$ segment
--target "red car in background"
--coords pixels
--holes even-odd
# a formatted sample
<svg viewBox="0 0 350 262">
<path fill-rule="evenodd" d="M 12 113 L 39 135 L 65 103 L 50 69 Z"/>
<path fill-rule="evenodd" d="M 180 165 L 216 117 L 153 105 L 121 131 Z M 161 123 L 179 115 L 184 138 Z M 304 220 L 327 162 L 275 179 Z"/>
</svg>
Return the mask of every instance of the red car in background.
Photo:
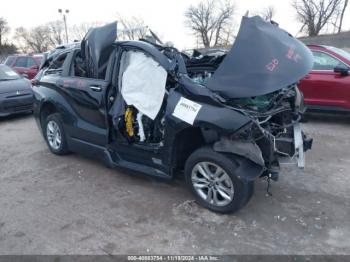
<svg viewBox="0 0 350 262">
<path fill-rule="evenodd" d="M 40 55 L 10 55 L 12 56 L 8 56 L 4 64 L 12 68 L 13 69 L 18 73 L 29 79 L 33 79 L 36 75 L 38 73 L 39 67 L 44 56 Z"/>
<path fill-rule="evenodd" d="M 304 95 L 305 101 L 310 111 L 320 111 L 350 112 L 350 78 L 349 74 L 350 64 L 350 54 L 343 50 L 330 46 L 312 45 L 308 45 L 314 56 L 314 63 L 312 71 L 300 82 L 299 87 Z"/>
</svg>

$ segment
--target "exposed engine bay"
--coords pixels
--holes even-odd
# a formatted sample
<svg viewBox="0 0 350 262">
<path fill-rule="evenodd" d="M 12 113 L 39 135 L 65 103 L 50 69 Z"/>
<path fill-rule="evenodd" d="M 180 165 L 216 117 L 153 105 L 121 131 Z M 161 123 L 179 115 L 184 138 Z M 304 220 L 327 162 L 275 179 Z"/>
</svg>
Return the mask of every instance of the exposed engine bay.
<svg viewBox="0 0 350 262">
<path fill-rule="evenodd" d="M 279 163 L 278 158 L 284 157 L 292 161 L 297 161 L 299 167 L 304 167 L 304 153 L 299 151 L 298 146 L 295 146 L 294 141 L 298 131 L 304 140 L 305 138 L 304 134 L 300 131 L 300 126 L 299 122 L 305 110 L 302 93 L 298 89 L 297 85 L 292 85 L 265 95 L 253 97 L 226 99 L 222 99 L 223 104 L 227 107 L 251 117 L 252 122 L 226 139 L 233 141 L 250 141 L 257 144 L 262 153 L 261 155 L 264 161 L 259 161 L 260 163 L 264 162 L 269 173 L 279 171 Z M 211 69 L 218 68 L 218 61 L 222 61 L 222 58 L 217 56 L 214 57 L 202 56 L 188 61 L 190 65 L 189 70 L 189 74 L 194 82 L 204 86 L 215 72 L 208 70 L 208 61 L 212 61 Z M 193 64 L 199 64 L 199 60 L 205 60 L 205 70 L 203 72 L 199 72 L 198 68 L 193 67 Z M 303 142 L 302 151 L 310 150 L 312 143 L 312 139 L 307 139 Z"/>
<path fill-rule="evenodd" d="M 267 94 L 253 97 L 235 98 L 228 99 L 221 96 L 219 100 L 222 106 L 239 112 L 249 117 L 252 121 L 247 125 L 233 133 L 228 137 L 221 137 L 221 140 L 215 144 L 229 143 L 227 151 L 246 156 L 246 150 L 239 152 L 235 150 L 231 151 L 233 147 L 239 148 L 238 143 L 242 142 L 244 147 L 247 147 L 247 143 L 252 143 L 255 145 L 251 151 L 259 151 L 251 154 L 253 158 L 258 158 L 257 162 L 261 165 L 265 166 L 268 173 L 278 173 L 279 167 L 279 163 L 278 158 L 284 157 L 292 161 L 297 161 L 300 168 L 304 167 L 303 152 L 311 148 L 312 140 L 306 140 L 302 132 L 298 123 L 305 110 L 303 102 L 303 96 L 295 84 Z M 168 92 L 170 87 L 165 84 L 163 102 L 159 111 L 154 119 L 151 118 L 139 110 L 140 106 L 124 105 L 125 114 L 123 114 L 118 122 L 118 129 L 128 141 L 130 143 L 135 143 L 162 146 L 165 134 L 165 111 Z M 189 77 L 201 88 L 206 89 L 206 84 L 225 57 L 226 53 L 221 51 L 209 55 L 202 55 L 185 59 Z M 295 145 L 295 135 L 301 136 L 302 145 Z M 217 146 L 217 150 L 220 151 L 220 146 Z M 302 147 L 302 152 L 298 149 Z"/>
</svg>

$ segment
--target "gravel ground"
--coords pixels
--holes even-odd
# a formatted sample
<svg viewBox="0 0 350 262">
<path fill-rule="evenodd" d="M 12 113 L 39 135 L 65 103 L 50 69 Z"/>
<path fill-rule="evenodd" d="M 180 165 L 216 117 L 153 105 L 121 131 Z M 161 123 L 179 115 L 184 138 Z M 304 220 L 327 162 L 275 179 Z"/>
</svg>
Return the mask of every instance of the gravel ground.
<svg viewBox="0 0 350 262">
<path fill-rule="evenodd" d="M 307 166 L 304 173 L 288 166 L 283 169 L 279 182 L 272 184 L 272 197 L 266 196 L 266 181 L 257 180 L 255 194 L 247 206 L 235 215 L 217 215 L 198 206 L 186 189 L 181 178 L 166 182 L 120 170 L 107 169 L 101 162 L 75 155 L 60 157 L 50 153 L 31 115 L 4 118 L 0 122 L 0 254 L 183 254 L 350 254 L 350 118 L 322 115 L 311 116 L 309 122 L 304 124 L 306 132 L 314 138 L 314 149 L 307 154 Z"/>
</svg>

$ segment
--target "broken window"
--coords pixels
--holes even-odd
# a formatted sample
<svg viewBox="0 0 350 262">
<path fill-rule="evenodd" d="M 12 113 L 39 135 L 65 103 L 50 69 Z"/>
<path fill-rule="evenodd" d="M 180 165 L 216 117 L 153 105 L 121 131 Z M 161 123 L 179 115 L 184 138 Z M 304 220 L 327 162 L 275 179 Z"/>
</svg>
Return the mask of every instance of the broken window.
<svg viewBox="0 0 350 262">
<path fill-rule="evenodd" d="M 63 65 L 66 58 L 67 58 L 68 52 L 67 52 L 60 55 L 56 58 L 50 62 L 49 66 L 45 73 L 46 74 L 61 74 L 63 69 Z"/>
<path fill-rule="evenodd" d="M 72 76 L 81 77 L 87 77 L 87 72 L 85 64 L 83 59 L 81 55 L 81 51 L 79 51 L 74 55 L 72 71 L 71 74 Z"/>
</svg>

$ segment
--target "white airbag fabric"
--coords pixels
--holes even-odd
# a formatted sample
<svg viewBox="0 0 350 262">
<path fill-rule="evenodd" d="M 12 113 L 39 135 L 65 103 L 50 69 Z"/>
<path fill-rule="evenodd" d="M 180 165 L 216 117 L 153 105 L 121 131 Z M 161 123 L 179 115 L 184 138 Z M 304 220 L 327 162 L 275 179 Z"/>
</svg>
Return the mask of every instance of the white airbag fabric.
<svg viewBox="0 0 350 262">
<path fill-rule="evenodd" d="M 165 92 L 165 88 L 167 76 L 167 71 L 151 58 L 146 56 L 144 53 L 140 52 L 128 51 L 128 64 L 122 76 L 122 87 L 121 92 L 125 101 L 128 105 L 132 105 L 145 115 L 154 120 L 158 113 L 162 105 Z"/>
</svg>

